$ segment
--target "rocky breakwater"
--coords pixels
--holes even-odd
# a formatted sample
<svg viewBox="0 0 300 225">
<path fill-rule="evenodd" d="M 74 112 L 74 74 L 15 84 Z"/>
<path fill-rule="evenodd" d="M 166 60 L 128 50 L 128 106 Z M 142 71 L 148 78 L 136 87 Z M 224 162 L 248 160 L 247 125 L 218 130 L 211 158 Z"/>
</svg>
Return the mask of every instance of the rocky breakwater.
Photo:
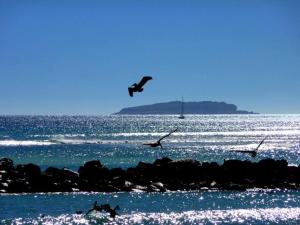
<svg viewBox="0 0 300 225">
<path fill-rule="evenodd" d="M 190 159 L 182 160 L 172 160 L 168 158 L 157 159 L 154 163 L 139 162 L 136 167 L 125 169 L 117 168 L 109 169 L 101 164 L 99 160 L 88 161 L 76 172 L 65 168 L 61 169 L 50 167 L 43 172 L 38 165 L 32 164 L 28 164 L 14 165 L 12 160 L 7 158 L 2 158 L 0 161 L 0 193 L 19 193 L 42 192 L 64 192 L 87 191 L 105 192 L 134 191 L 161 192 L 167 191 L 188 190 L 222 189 L 225 190 L 245 190 L 249 188 L 287 188 L 300 189 L 300 166 L 288 166 L 287 160 L 282 160 L 264 159 L 258 162 L 235 160 L 225 160 L 222 165 L 212 162 L 205 162 L 201 163 L 195 160 Z"/>
</svg>

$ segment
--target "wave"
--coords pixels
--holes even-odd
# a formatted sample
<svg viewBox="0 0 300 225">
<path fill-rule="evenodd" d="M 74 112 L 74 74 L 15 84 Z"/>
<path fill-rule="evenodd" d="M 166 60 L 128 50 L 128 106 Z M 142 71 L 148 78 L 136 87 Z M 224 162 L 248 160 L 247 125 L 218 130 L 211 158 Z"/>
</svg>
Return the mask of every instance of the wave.
<svg viewBox="0 0 300 225">
<path fill-rule="evenodd" d="M 67 137 L 71 138 L 76 137 L 86 137 L 86 134 L 53 134 L 55 135 L 51 134 L 52 135 L 48 134 L 36 134 L 34 135 L 29 135 L 29 137 L 38 138 L 42 137 L 47 138 L 62 138 Z"/>
<path fill-rule="evenodd" d="M 133 139 L 125 139 L 117 140 L 109 139 L 105 140 L 99 139 L 70 139 L 66 138 L 58 139 L 36 140 L 0 140 L 0 146 L 6 147 L 13 146 L 39 146 L 62 145 L 123 145 L 137 145 L 145 143 L 149 143 L 157 140 L 156 137 L 151 138 L 147 138 Z M 227 139 L 210 138 L 184 137 L 170 137 L 162 142 L 166 144 L 176 145 L 177 144 L 181 144 L 185 145 L 190 144 L 190 147 L 197 145 L 206 148 L 214 148 L 218 149 L 221 145 L 223 149 L 232 150 L 248 150 L 256 148 L 258 143 L 260 139 L 256 138 L 248 138 L 244 140 L 237 139 L 233 138 Z M 279 148 L 283 150 L 283 149 L 287 149 L 294 148 L 296 143 L 294 142 L 299 139 L 292 139 L 288 138 L 283 140 L 279 140 L 274 138 L 267 140 L 265 145 L 261 146 L 260 150 L 267 150 Z"/>
<path fill-rule="evenodd" d="M 8 147 L 9 146 L 39 146 L 60 145 L 65 145 L 63 144 L 69 145 L 73 145 L 94 144 L 131 144 L 144 143 L 145 141 L 146 140 L 141 141 L 137 140 L 91 140 L 71 139 L 52 139 L 48 140 L 0 140 L 0 146 Z"/>
<path fill-rule="evenodd" d="M 281 130 L 277 131 L 273 130 L 274 131 L 268 131 L 261 130 L 257 131 L 229 131 L 201 132 L 177 132 L 172 134 L 172 136 L 240 136 L 254 136 L 281 135 L 300 135 L 300 130 Z M 121 133 L 107 134 L 103 134 L 103 136 L 107 136 L 106 135 L 118 137 L 119 136 L 129 137 L 134 136 L 162 136 L 168 134 L 166 133 L 161 133 L 155 132 L 151 133 L 149 132 L 145 132 L 143 133 L 140 132 L 136 133 Z"/>
<path fill-rule="evenodd" d="M 56 144 L 66 144 L 73 145 L 90 144 L 122 144 L 131 143 L 135 143 L 138 141 L 134 140 L 103 140 L 93 139 L 89 140 L 75 139 L 53 139 L 48 141 L 53 143 Z"/>
<path fill-rule="evenodd" d="M 48 141 L 31 140 L 0 140 L 0 146 L 36 146 L 34 145 L 38 146 L 49 145 L 56 144 Z"/>
</svg>

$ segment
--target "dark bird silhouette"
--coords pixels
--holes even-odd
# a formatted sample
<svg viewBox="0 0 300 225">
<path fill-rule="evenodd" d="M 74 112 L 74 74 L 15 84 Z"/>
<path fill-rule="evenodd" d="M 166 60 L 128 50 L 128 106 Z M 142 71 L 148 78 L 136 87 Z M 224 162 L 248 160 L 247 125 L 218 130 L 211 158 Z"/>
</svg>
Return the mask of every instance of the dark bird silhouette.
<svg viewBox="0 0 300 225">
<path fill-rule="evenodd" d="M 147 145 L 151 147 L 156 147 L 160 146 L 162 150 L 163 148 L 161 144 L 161 141 L 165 138 L 169 136 L 173 133 L 177 131 L 178 128 L 176 128 L 176 129 L 172 131 L 166 135 L 162 137 L 157 141 L 152 143 L 145 143 L 142 145 Z"/>
<path fill-rule="evenodd" d="M 92 209 L 88 210 L 86 214 L 84 215 L 88 215 L 90 212 L 95 211 L 100 211 L 98 212 L 102 211 L 101 206 L 97 205 L 97 201 L 95 201 Z"/>
<path fill-rule="evenodd" d="M 259 144 L 256 148 L 257 149 L 251 150 L 246 151 L 248 150 L 246 150 L 242 151 L 244 150 L 239 150 L 235 152 L 247 153 L 251 155 L 251 157 L 256 157 L 257 153 L 257 152 L 259 148 L 263 143 L 266 139 L 268 137 L 266 136 Z"/>
<path fill-rule="evenodd" d="M 135 83 L 129 87 L 128 86 L 128 91 L 130 96 L 133 97 L 133 92 L 141 92 L 143 91 L 143 87 L 146 83 L 148 81 L 152 79 L 152 77 L 150 76 L 144 76 L 138 84 L 136 83 Z"/>
<path fill-rule="evenodd" d="M 97 211 L 99 212 L 104 211 L 110 214 L 110 217 L 115 218 L 116 215 L 118 215 L 116 211 L 117 210 L 118 210 L 121 208 L 117 205 L 113 210 L 109 204 L 97 205 L 97 201 L 95 201 L 92 209 L 88 210 L 88 212 L 84 215 L 88 215 L 88 214 L 93 211 Z"/>
<path fill-rule="evenodd" d="M 118 205 L 114 208 L 112 209 L 110 205 L 109 204 L 105 204 L 100 206 L 103 208 L 101 209 L 109 213 L 110 215 L 110 217 L 115 218 L 116 215 L 118 215 L 116 211 L 117 210 L 119 210 L 120 209 Z"/>
</svg>

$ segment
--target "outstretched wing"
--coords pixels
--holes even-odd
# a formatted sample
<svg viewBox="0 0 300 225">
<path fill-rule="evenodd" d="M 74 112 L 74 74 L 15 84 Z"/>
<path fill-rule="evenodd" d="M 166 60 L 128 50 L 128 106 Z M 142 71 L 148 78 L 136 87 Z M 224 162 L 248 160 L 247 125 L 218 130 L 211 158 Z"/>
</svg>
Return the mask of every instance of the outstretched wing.
<svg viewBox="0 0 300 225">
<path fill-rule="evenodd" d="M 259 143 L 259 144 L 255 150 L 256 151 L 258 151 L 259 147 L 262 145 L 265 140 L 266 140 L 267 136 Z"/>
<path fill-rule="evenodd" d="M 152 79 L 152 77 L 150 76 L 144 76 L 141 80 L 137 85 L 138 90 L 139 89 L 143 87 L 146 83 L 148 81 Z"/>
<path fill-rule="evenodd" d="M 97 201 L 95 201 L 93 207 L 94 209 L 97 205 Z"/>
<path fill-rule="evenodd" d="M 132 97 L 133 97 L 133 88 L 131 87 L 129 87 L 128 90 L 129 95 Z"/>
<path fill-rule="evenodd" d="M 86 214 L 84 215 L 88 215 L 90 212 L 94 211 L 94 207 L 93 209 L 88 210 Z"/>
<path fill-rule="evenodd" d="M 95 210 L 95 209 L 97 205 L 97 201 L 95 201 L 93 205 L 93 208 L 89 210 L 88 211 L 85 215 L 87 215 L 94 210 Z"/>
<path fill-rule="evenodd" d="M 173 133 L 176 132 L 178 128 L 176 128 L 176 129 L 172 131 L 166 135 L 162 137 L 158 140 L 158 142 L 165 138 L 169 136 Z"/>
<path fill-rule="evenodd" d="M 245 153 L 252 153 L 255 151 L 245 150 L 233 150 L 234 152 Z"/>
</svg>

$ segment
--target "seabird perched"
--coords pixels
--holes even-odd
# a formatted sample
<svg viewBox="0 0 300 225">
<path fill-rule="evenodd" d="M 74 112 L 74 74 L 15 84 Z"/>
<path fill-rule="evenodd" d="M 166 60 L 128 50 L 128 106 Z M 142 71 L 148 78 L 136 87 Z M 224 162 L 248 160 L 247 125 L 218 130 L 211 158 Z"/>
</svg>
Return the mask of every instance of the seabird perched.
<svg viewBox="0 0 300 225">
<path fill-rule="evenodd" d="M 136 83 L 135 83 L 129 87 L 128 86 L 128 91 L 130 96 L 133 97 L 133 92 L 141 92 L 143 91 L 143 87 L 146 83 L 148 81 L 152 79 L 152 77 L 150 76 L 144 76 L 138 84 Z"/>
<path fill-rule="evenodd" d="M 166 135 L 162 137 L 157 141 L 152 143 L 145 143 L 142 145 L 147 145 L 151 147 L 156 147 L 160 146 L 162 150 L 163 148 L 161 144 L 161 140 L 162 140 L 167 137 L 171 135 L 172 133 L 176 132 L 178 128 L 176 128 L 176 129 L 172 131 Z"/>
<path fill-rule="evenodd" d="M 259 144 L 256 148 L 257 149 L 251 150 L 239 150 L 234 152 L 236 152 L 247 153 L 251 155 L 251 157 L 256 157 L 257 153 L 257 152 L 259 148 L 263 143 L 266 139 L 268 137 L 266 136 Z"/>
</svg>

